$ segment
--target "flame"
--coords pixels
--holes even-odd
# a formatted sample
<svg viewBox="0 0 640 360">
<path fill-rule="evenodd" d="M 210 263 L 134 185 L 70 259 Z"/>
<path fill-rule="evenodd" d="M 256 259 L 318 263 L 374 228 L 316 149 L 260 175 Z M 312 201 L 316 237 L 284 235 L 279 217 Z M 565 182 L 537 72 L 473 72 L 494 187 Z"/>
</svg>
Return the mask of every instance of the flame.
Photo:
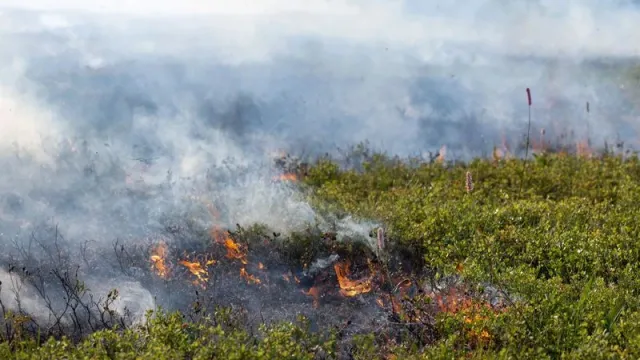
<svg viewBox="0 0 640 360">
<path fill-rule="evenodd" d="M 168 278 L 169 273 L 168 268 L 165 263 L 168 252 L 167 245 L 163 242 L 161 242 L 152 249 L 152 254 L 150 257 L 152 264 L 152 270 L 160 277 L 164 279 Z"/>
<path fill-rule="evenodd" d="M 380 297 L 379 296 L 376 300 L 377 305 L 382 308 L 384 308 L 384 302 L 382 298 Z"/>
<path fill-rule="evenodd" d="M 258 269 L 260 270 L 264 270 L 264 266 L 263 263 L 259 262 L 258 265 Z"/>
<path fill-rule="evenodd" d="M 240 245 L 233 241 L 231 238 L 227 237 L 224 242 L 224 246 L 227 248 L 227 253 L 226 257 L 230 259 L 235 259 L 240 261 L 244 265 L 248 264 L 246 252 L 241 249 Z"/>
<path fill-rule="evenodd" d="M 273 180 L 276 181 L 289 181 L 294 182 L 298 181 L 298 178 L 296 174 L 292 173 L 287 173 L 277 176 L 273 177 Z"/>
<path fill-rule="evenodd" d="M 305 292 L 303 289 L 302 291 L 305 295 L 312 296 L 313 298 L 313 306 L 314 308 L 318 308 L 319 304 L 320 290 L 318 287 L 314 286 L 307 291 Z"/>
<path fill-rule="evenodd" d="M 212 259 L 205 261 L 204 266 L 199 262 L 191 262 L 187 260 L 183 260 L 179 262 L 182 265 L 189 269 L 190 272 L 198 278 L 194 282 L 195 285 L 200 285 L 204 288 L 209 279 L 207 267 L 216 263 L 216 261 Z"/>
<path fill-rule="evenodd" d="M 287 282 L 290 283 L 290 275 L 285 273 L 286 274 L 282 274 L 282 278 Z"/>
<path fill-rule="evenodd" d="M 371 281 L 373 276 L 367 279 L 355 280 L 351 280 L 346 276 L 349 272 L 350 264 L 347 260 L 347 262 L 338 263 L 334 264 L 334 269 L 336 273 L 340 288 L 340 293 L 345 296 L 352 297 L 363 293 L 367 293 L 372 290 L 372 286 Z"/>
<path fill-rule="evenodd" d="M 248 283 L 261 284 L 261 280 L 258 278 L 257 278 L 254 276 L 247 273 L 245 268 L 243 266 L 240 270 L 240 276 L 244 278 L 247 282 Z"/>
<path fill-rule="evenodd" d="M 592 151 L 587 140 L 583 140 L 576 143 L 576 153 L 578 157 L 583 157 L 587 158 L 591 157 L 592 153 Z"/>
<path fill-rule="evenodd" d="M 210 235 L 216 243 L 224 245 L 227 250 L 226 258 L 240 260 L 243 265 L 248 264 L 247 260 L 246 249 L 241 249 L 240 245 L 236 243 L 233 239 L 231 239 L 228 232 L 222 231 L 218 225 L 215 225 L 210 231 Z M 219 219 L 219 214 L 216 209 L 211 203 L 207 203 L 207 207 L 211 215 L 215 220 Z"/>
<path fill-rule="evenodd" d="M 228 234 L 221 230 L 220 226 L 214 225 L 210 232 L 211 237 L 213 238 L 216 243 L 224 244 L 224 242 Z M 207 201 L 206 203 L 207 208 L 213 220 L 218 221 L 220 216 L 217 210 L 213 204 Z"/>
<path fill-rule="evenodd" d="M 488 309 L 495 313 L 499 311 L 492 308 L 490 304 L 486 303 L 474 302 L 470 296 L 465 294 L 457 289 L 453 287 L 449 289 L 448 294 L 435 296 L 439 310 L 443 312 L 454 314 L 461 313 L 462 317 L 464 323 L 469 326 L 487 319 L 487 317 L 480 314 L 483 308 Z M 469 335 L 474 342 L 486 342 L 491 340 L 491 335 L 485 328 L 480 331 L 471 328 L 467 329 Z"/>
<path fill-rule="evenodd" d="M 446 160 L 446 153 L 447 149 L 446 145 L 442 145 L 441 147 L 437 158 L 436 161 L 441 164 Z"/>
<path fill-rule="evenodd" d="M 395 314 L 402 315 L 404 314 L 403 310 L 402 305 L 399 300 L 395 297 L 391 297 L 391 299 L 392 309 Z"/>
</svg>

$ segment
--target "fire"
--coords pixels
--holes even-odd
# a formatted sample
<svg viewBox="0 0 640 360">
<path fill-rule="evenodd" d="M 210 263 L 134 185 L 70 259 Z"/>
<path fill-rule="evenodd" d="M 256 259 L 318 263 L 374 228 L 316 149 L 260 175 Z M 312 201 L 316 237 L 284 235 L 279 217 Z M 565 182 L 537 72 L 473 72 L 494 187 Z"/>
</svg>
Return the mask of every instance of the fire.
<svg viewBox="0 0 640 360">
<path fill-rule="evenodd" d="M 347 262 L 339 263 L 334 264 L 334 269 L 336 273 L 340 288 L 340 293 L 345 296 L 352 297 L 364 293 L 369 293 L 372 289 L 372 284 L 371 284 L 373 276 L 370 277 L 370 278 L 358 280 L 350 280 L 347 276 L 349 272 L 350 264 L 347 260 Z"/>
<path fill-rule="evenodd" d="M 258 278 L 254 276 L 247 273 L 245 268 L 243 266 L 240 270 L 240 276 L 244 278 L 247 282 L 248 283 L 261 284 L 261 280 Z"/>
<path fill-rule="evenodd" d="M 447 149 L 446 145 L 442 145 L 441 147 L 437 158 L 436 161 L 441 164 L 446 160 L 446 155 Z"/>
<path fill-rule="evenodd" d="M 229 237 L 229 233 L 221 230 L 219 226 L 216 225 L 211 229 L 210 234 L 213 239 L 216 243 L 224 245 L 227 250 L 226 258 L 240 260 L 243 265 L 245 265 L 249 262 L 247 260 L 246 249 L 242 249 L 234 240 Z M 208 203 L 207 206 L 211 215 L 214 219 L 218 219 L 219 215 L 216 209 L 212 204 Z"/>
<path fill-rule="evenodd" d="M 215 225 L 211 230 L 210 233 L 215 243 L 223 245 L 227 250 L 226 258 L 234 260 L 239 260 L 242 265 L 248 265 L 247 254 L 247 248 L 242 246 L 233 240 L 226 231 L 222 231 L 219 226 Z M 239 272 L 241 277 L 245 279 L 248 283 L 261 284 L 261 280 L 247 272 L 244 266 L 239 269 Z M 207 203 L 207 207 L 211 215 L 215 220 L 219 220 L 219 214 L 215 207 L 211 203 Z M 263 270 L 265 266 L 261 263 L 258 263 L 258 269 Z M 192 271 L 197 276 L 199 275 L 197 274 Z"/>
<path fill-rule="evenodd" d="M 576 147 L 576 154 L 580 157 L 587 157 L 585 158 L 591 157 L 592 153 L 591 149 L 589 145 L 588 141 L 585 140 L 577 142 Z"/>
<path fill-rule="evenodd" d="M 211 259 L 205 262 L 204 266 L 199 262 L 192 262 L 185 260 L 180 261 L 179 263 L 189 269 L 190 272 L 198 278 L 193 284 L 200 285 L 204 288 L 209 279 L 207 267 L 215 264 L 215 260 Z"/>
<path fill-rule="evenodd" d="M 483 321 L 487 319 L 487 317 L 481 314 L 483 309 L 489 310 L 496 314 L 499 311 L 494 309 L 488 304 L 473 301 L 472 298 L 455 288 L 451 287 L 446 295 L 435 295 L 437 305 L 440 311 L 455 314 L 459 313 L 463 315 L 463 322 L 469 326 Z M 488 342 L 492 337 L 486 329 L 479 331 L 470 328 L 468 335 L 476 342 Z"/>
<path fill-rule="evenodd" d="M 150 257 L 152 264 L 152 270 L 160 277 L 164 279 L 168 278 L 168 268 L 165 263 L 168 252 L 167 245 L 163 242 L 161 242 L 152 249 L 152 254 Z"/>
<path fill-rule="evenodd" d="M 239 244 L 232 240 L 231 238 L 227 237 L 224 242 L 224 246 L 227 248 L 227 253 L 226 257 L 230 259 L 235 259 L 240 261 L 244 265 L 248 264 L 246 252 L 241 249 Z"/>
<path fill-rule="evenodd" d="M 294 182 L 298 181 L 298 178 L 296 174 L 292 173 L 285 173 L 274 177 L 273 180 L 285 181 L 289 181 Z"/>
<path fill-rule="evenodd" d="M 312 296 L 313 298 L 313 306 L 314 308 L 318 308 L 319 304 L 320 293 L 320 289 L 318 287 L 314 286 L 307 291 L 302 290 L 302 291 L 305 295 Z"/>
</svg>

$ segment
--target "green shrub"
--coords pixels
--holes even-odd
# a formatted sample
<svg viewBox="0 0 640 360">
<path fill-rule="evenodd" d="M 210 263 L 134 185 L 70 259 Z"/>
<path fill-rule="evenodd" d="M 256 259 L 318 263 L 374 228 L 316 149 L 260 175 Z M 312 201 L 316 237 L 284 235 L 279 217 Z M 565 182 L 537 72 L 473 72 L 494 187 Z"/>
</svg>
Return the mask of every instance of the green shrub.
<svg viewBox="0 0 640 360">
<path fill-rule="evenodd" d="M 440 313 L 435 320 L 432 341 L 423 344 L 410 336 L 390 338 L 375 332 L 341 340 L 325 328 L 312 333 L 306 321 L 265 325 L 256 333 L 234 321 L 231 313 L 222 309 L 199 322 L 186 322 L 180 314 L 157 312 L 140 328 L 98 331 L 76 344 L 64 338 L 47 340 L 41 343 L 31 338 L 18 338 L 0 343 L 0 358 L 104 359 L 300 359 L 337 358 L 339 350 L 349 352 L 354 359 L 452 359 L 634 359 L 640 357 L 640 210 L 640 161 L 636 156 L 625 158 L 609 154 L 589 159 L 559 154 L 536 154 L 523 175 L 524 164 L 519 160 L 475 160 L 468 163 L 445 164 L 402 161 L 360 150 L 364 162 L 349 170 L 324 157 L 310 168 L 303 184 L 310 190 L 310 201 L 321 211 L 383 221 L 386 225 L 389 245 L 397 249 L 406 249 L 438 278 L 457 274 L 479 291 L 492 288 L 504 295 L 504 311 L 484 312 L 474 322 L 460 313 Z M 285 256 L 291 263 L 305 263 L 315 258 L 322 249 L 316 247 L 313 239 L 322 235 L 311 232 L 282 239 Z M 473 175 L 474 189 L 470 192 L 465 191 L 465 175 L 468 171 Z M 244 231 L 255 235 L 268 232 L 259 226 Z"/>
</svg>

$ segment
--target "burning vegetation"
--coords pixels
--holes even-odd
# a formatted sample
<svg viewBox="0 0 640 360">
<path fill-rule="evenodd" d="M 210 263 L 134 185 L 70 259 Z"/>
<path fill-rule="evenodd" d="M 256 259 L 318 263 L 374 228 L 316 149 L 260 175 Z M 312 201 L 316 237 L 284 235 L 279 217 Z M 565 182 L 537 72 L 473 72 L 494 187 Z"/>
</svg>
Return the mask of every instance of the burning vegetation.
<svg viewBox="0 0 640 360">
<path fill-rule="evenodd" d="M 150 260 L 152 264 L 152 268 L 156 274 L 160 277 L 165 279 L 169 276 L 168 269 L 166 264 L 167 252 L 167 247 L 166 243 L 162 242 L 153 247 L 151 255 Z"/>
<path fill-rule="evenodd" d="M 488 316 L 496 316 L 509 309 L 504 302 L 473 290 L 458 279 L 452 278 L 435 286 L 424 280 L 430 278 L 419 265 L 420 261 L 395 252 L 396 248 L 386 238 L 383 228 L 371 231 L 371 241 L 337 241 L 332 234 L 322 233 L 311 243 L 284 243 L 278 239 L 278 235 L 260 232 L 249 234 L 241 228 L 233 232 L 221 229 L 219 213 L 211 203 L 208 207 L 214 223 L 209 231 L 209 244 L 193 257 L 202 260 L 174 259 L 169 256 L 164 243 L 154 246 L 150 257 L 158 264 L 160 255 L 164 269 L 175 261 L 189 271 L 184 275 L 174 271 L 171 278 L 166 272 L 155 271 L 157 278 L 179 281 L 196 286 L 210 294 L 228 294 L 227 298 L 254 296 L 264 299 L 278 299 L 287 310 L 275 310 L 281 305 L 271 304 L 273 311 L 293 311 L 319 315 L 317 326 L 325 326 L 331 323 L 347 321 L 349 331 L 353 336 L 361 331 L 366 321 L 376 321 L 381 328 L 395 329 L 396 337 L 408 331 L 422 343 L 427 344 L 434 341 L 435 328 L 439 314 L 460 317 L 470 344 L 479 348 L 486 345 L 493 339 L 490 329 L 481 326 Z M 268 316 L 265 308 L 260 308 L 261 317 Z M 310 261 L 303 261 L 297 256 L 307 257 Z M 197 308 L 202 309 L 204 305 L 199 300 Z M 158 249 L 164 249 L 159 255 Z"/>
<path fill-rule="evenodd" d="M 357 296 L 357 295 L 370 292 L 372 289 L 372 281 L 374 274 L 372 274 L 369 278 L 357 280 L 350 280 L 348 277 L 350 273 L 350 263 L 347 261 L 343 263 L 338 263 L 334 265 L 335 272 L 340 288 L 340 293 L 345 296 L 350 297 Z"/>
<path fill-rule="evenodd" d="M 82 270 L 98 269 L 106 263 L 118 273 L 107 277 L 135 279 L 158 300 L 151 304 L 181 311 L 181 317 L 171 318 L 172 338 L 183 339 L 202 333 L 202 323 L 225 332 L 197 341 L 215 349 L 215 344 L 239 329 L 272 341 L 269 334 L 277 334 L 297 344 L 312 344 L 300 358 L 340 359 L 361 358 L 408 358 L 406 354 L 437 357 L 440 352 L 460 357 L 487 353 L 496 354 L 506 349 L 518 359 L 520 346 L 536 356 L 541 346 L 563 347 L 558 354 L 589 343 L 578 339 L 580 331 L 605 337 L 610 343 L 623 343 L 621 318 L 640 309 L 635 297 L 631 268 L 635 252 L 621 251 L 634 244 L 633 227 L 608 226 L 620 219 L 634 219 L 638 173 L 638 161 L 594 153 L 571 158 L 564 154 L 552 154 L 548 146 L 522 177 L 522 162 L 501 158 L 470 164 L 452 164 L 444 157 L 415 169 L 390 159 L 378 158 L 372 174 L 339 171 L 335 163 L 319 162 L 308 175 L 325 196 L 335 196 L 339 205 L 353 213 L 385 219 L 384 226 L 373 225 L 350 232 L 342 231 L 341 217 L 326 227 L 313 226 L 283 235 L 261 225 L 231 227 L 224 203 L 193 198 L 195 213 L 163 221 L 161 229 L 140 239 L 115 243 L 111 256 L 85 249 L 79 254 L 64 253 L 65 246 L 34 240 L 56 264 L 30 262 L 30 266 L 9 266 L 6 274 L 0 272 L 0 291 L 6 291 L 13 283 L 34 287 L 36 294 L 44 294 L 46 313 L 71 314 L 54 319 L 52 325 L 23 311 L 6 317 L 9 328 L 36 334 L 36 329 L 44 329 L 46 336 L 58 336 L 75 327 L 74 342 L 96 329 L 123 329 L 133 323 L 125 321 L 128 309 L 144 298 L 133 286 L 118 285 L 118 291 L 106 292 L 102 298 L 92 298 L 87 288 L 99 288 L 100 282 L 85 286 L 81 280 Z M 298 314 L 309 320 L 310 337 L 331 332 L 334 354 L 302 335 L 302 326 L 290 331 L 269 327 L 295 320 Z M 262 342 L 251 337 L 241 345 L 251 347 Z M 59 293 L 45 287 L 54 282 L 61 284 Z M 158 314 L 156 326 L 166 326 L 167 319 Z M 607 174 L 625 173 L 614 183 Z M 71 299 L 71 303 L 58 305 L 52 299 Z M 57 265 L 78 259 L 80 266 Z M 0 305 L 12 300 L 0 293 Z M 539 333 L 555 339 L 550 346 Z M 272 333 L 258 333 L 265 323 Z M 33 260 L 25 255 L 25 264 Z"/>
</svg>

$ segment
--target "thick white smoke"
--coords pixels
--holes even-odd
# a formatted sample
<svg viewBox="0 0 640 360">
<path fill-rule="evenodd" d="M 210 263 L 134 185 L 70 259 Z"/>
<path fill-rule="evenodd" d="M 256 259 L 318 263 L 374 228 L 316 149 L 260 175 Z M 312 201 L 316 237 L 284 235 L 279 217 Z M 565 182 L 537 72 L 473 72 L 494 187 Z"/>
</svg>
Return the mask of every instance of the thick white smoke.
<svg viewBox="0 0 640 360">
<path fill-rule="evenodd" d="M 160 1 L 0 0 L 0 129 L 3 139 L 0 149 L 0 193 L 0 220 L 14 225 L 0 233 L 3 248 L 22 235 L 25 226 L 45 221 L 58 224 L 71 245 L 91 238 L 98 247 L 109 247 L 114 238 L 136 239 L 161 228 L 164 213 L 187 211 L 187 197 L 200 196 L 224 209 L 223 226 L 261 222 L 280 232 L 300 229 L 314 220 L 316 214 L 295 190 L 271 181 L 272 174 L 265 170 L 269 152 L 281 148 L 317 154 L 368 139 L 375 148 L 403 155 L 421 154 L 447 144 L 448 153 L 460 157 L 480 154 L 498 143 L 503 134 L 516 139 L 526 130 L 526 87 L 533 89 L 534 126 L 572 130 L 599 143 L 620 135 L 629 142 L 638 140 L 638 108 L 622 76 L 640 57 L 639 4 L 629 1 L 534 1 L 330 0 L 208 1 Z M 366 234 L 375 225 L 346 219 L 338 228 L 342 235 Z M 129 279 L 118 279 L 143 299 L 138 314 L 154 304 L 150 294 Z M 135 181 L 144 181 L 144 191 L 135 192 Z M 587 101 L 592 107 L 588 115 L 583 108 Z"/>
</svg>

